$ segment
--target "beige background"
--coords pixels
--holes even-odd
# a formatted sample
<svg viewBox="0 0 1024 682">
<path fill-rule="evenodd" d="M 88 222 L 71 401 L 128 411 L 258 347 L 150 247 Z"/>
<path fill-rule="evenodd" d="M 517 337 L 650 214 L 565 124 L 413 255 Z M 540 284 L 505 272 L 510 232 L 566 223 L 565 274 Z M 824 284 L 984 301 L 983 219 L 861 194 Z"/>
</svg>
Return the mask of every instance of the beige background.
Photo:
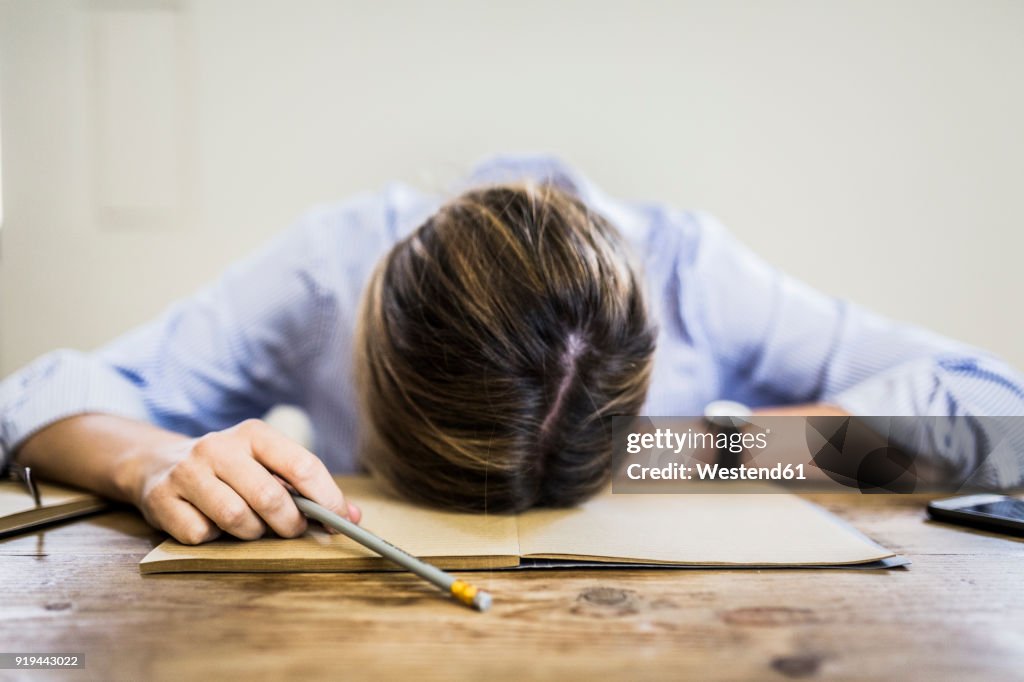
<svg viewBox="0 0 1024 682">
<path fill-rule="evenodd" d="M 561 154 L 616 194 L 711 210 L 769 260 L 825 290 L 998 351 L 1019 366 L 1024 365 L 1020 254 L 1024 245 L 1024 3 L 985 1 L 700 2 L 384 3 L 146 0 L 8 0 L 0 4 L 0 92 L 4 222 L 0 235 L 0 375 L 55 347 L 91 348 L 159 312 L 170 300 L 188 293 L 311 205 L 399 179 L 440 188 L 478 159 L 492 152 L 541 150 Z"/>
</svg>

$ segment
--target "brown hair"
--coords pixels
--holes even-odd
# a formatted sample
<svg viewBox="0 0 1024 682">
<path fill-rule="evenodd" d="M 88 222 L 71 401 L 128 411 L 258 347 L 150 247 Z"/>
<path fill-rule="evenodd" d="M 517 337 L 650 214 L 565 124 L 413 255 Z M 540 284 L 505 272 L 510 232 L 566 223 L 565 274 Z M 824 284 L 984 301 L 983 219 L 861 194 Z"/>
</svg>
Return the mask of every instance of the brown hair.
<svg viewBox="0 0 1024 682">
<path fill-rule="evenodd" d="M 367 467 L 407 498 L 443 507 L 500 512 L 576 504 L 608 481 L 611 468 L 610 416 L 635 414 L 644 402 L 649 381 L 655 334 L 647 316 L 641 289 L 618 233 L 606 220 L 575 197 L 551 185 L 499 185 L 469 191 L 449 201 L 411 235 L 397 244 L 378 266 L 364 295 L 357 336 L 357 376 L 364 417 L 363 459 Z"/>
</svg>

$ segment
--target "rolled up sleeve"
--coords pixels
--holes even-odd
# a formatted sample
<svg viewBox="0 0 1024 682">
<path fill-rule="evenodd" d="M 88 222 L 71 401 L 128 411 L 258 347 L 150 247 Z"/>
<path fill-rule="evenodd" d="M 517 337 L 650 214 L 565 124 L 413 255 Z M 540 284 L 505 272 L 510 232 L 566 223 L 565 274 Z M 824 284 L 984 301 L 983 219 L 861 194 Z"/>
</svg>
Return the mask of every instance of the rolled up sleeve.
<svg viewBox="0 0 1024 682">
<path fill-rule="evenodd" d="M 149 416 L 140 390 L 127 378 L 114 368 L 92 355 L 72 350 L 59 350 L 44 355 L 0 383 L 0 449 L 6 458 L 34 433 L 62 419 L 84 413 L 97 412 L 144 420 Z"/>
<path fill-rule="evenodd" d="M 1024 478 L 1024 379 L 1012 368 L 996 358 L 962 352 L 958 354 L 944 353 L 898 364 L 826 398 L 851 414 L 862 416 L 923 416 L 921 420 L 891 420 L 887 429 L 894 441 L 914 451 L 931 453 L 958 480 L 984 487 L 1008 488 L 1020 485 Z"/>
</svg>

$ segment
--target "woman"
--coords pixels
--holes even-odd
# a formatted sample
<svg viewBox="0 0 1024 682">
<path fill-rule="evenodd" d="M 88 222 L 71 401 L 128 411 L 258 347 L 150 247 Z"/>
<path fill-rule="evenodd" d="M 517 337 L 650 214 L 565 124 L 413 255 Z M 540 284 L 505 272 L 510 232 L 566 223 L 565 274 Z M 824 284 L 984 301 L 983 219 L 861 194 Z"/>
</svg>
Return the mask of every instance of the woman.
<svg viewBox="0 0 1024 682">
<path fill-rule="evenodd" d="M 557 160 L 519 157 L 486 162 L 469 177 L 466 190 L 444 203 L 401 185 L 314 212 L 255 256 L 231 268 L 218 282 L 96 353 L 53 352 L 5 380 L 0 391 L 4 451 L 48 478 L 67 481 L 137 505 L 151 523 L 186 543 L 202 543 L 224 532 L 249 540 L 271 529 L 286 538 L 304 532 L 305 523 L 281 481 L 357 522 L 360 509 L 345 500 L 327 471 L 352 471 L 360 461 L 400 492 L 413 499 L 456 508 L 501 511 L 577 503 L 608 480 L 610 453 L 604 417 L 622 414 L 699 415 L 705 404 L 719 397 L 806 414 L 962 415 L 1021 414 L 1024 403 L 1021 376 L 988 354 L 819 294 L 764 264 L 706 215 L 614 200 Z M 319 458 L 256 419 L 280 402 L 300 405 L 311 415 Z M 969 452 L 953 449 L 934 454 L 956 477 L 979 468 Z M 983 469 L 977 475 L 1003 487 L 1020 481 L 1020 470 Z"/>
</svg>

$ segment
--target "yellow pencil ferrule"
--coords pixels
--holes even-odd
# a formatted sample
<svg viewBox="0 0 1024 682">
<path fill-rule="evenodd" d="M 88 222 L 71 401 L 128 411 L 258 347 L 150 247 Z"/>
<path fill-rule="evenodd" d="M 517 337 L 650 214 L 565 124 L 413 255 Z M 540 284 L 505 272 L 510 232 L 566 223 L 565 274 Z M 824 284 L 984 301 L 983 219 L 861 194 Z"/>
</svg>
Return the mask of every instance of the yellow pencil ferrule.
<svg viewBox="0 0 1024 682">
<path fill-rule="evenodd" d="M 478 590 L 475 586 L 469 584 L 461 580 L 455 580 L 452 584 L 450 589 L 452 596 L 469 606 L 474 606 L 474 598 L 476 597 Z"/>
</svg>

